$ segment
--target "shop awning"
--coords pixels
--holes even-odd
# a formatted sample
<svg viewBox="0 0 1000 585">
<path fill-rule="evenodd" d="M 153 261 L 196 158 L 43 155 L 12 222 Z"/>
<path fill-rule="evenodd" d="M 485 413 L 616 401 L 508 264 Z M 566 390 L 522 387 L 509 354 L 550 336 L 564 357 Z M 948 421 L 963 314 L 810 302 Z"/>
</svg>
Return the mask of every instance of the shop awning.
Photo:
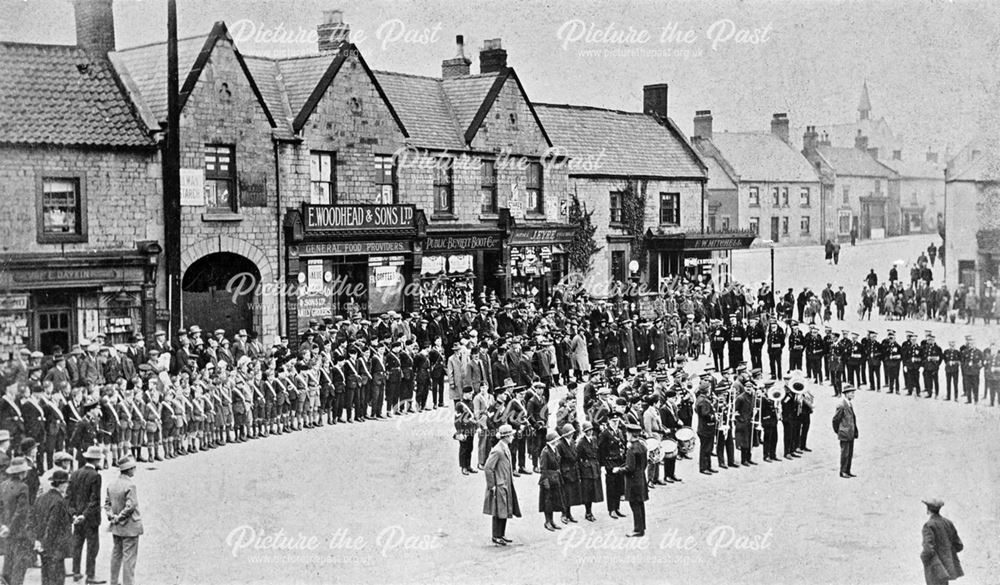
<svg viewBox="0 0 1000 585">
<path fill-rule="evenodd" d="M 711 251 L 745 249 L 749 248 L 758 234 L 751 232 L 732 232 L 703 234 L 697 233 L 658 234 L 648 230 L 646 236 L 647 246 L 650 250 L 663 251 Z"/>
</svg>

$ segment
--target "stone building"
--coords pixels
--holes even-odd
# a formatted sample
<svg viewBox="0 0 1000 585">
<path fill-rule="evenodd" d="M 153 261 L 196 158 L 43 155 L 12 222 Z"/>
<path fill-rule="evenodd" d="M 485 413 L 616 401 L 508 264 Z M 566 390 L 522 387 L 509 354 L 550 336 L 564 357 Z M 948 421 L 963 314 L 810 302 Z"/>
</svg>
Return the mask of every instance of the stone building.
<svg viewBox="0 0 1000 585">
<path fill-rule="evenodd" d="M 967 145 L 949 162 L 944 200 L 945 231 L 944 236 L 944 283 L 952 289 L 961 284 L 981 296 L 987 288 L 995 288 L 1000 282 L 1000 141 L 995 137 L 984 136 L 975 139 Z"/>
<path fill-rule="evenodd" d="M 149 336 L 156 322 L 157 300 L 163 298 L 161 255 L 163 204 L 155 122 L 144 109 L 132 107 L 125 95 L 127 80 L 121 78 L 107 58 L 115 48 L 110 0 L 76 3 L 77 46 L 64 46 L 0 42 L 0 62 L 4 63 L 0 84 L 0 280 L 0 355 L 26 348 L 51 353 L 58 347 L 64 352 L 103 333 L 111 344 L 129 343 L 133 335 Z"/>
<path fill-rule="evenodd" d="M 643 87 L 642 112 L 629 112 L 577 105 L 537 104 L 537 110 L 558 151 L 568 157 L 570 190 L 586 210 L 593 213 L 591 220 L 596 229 L 595 238 L 601 250 L 593 257 L 591 267 L 584 280 L 585 286 L 599 296 L 612 291 L 610 283 L 644 282 L 655 288 L 663 277 L 704 271 L 719 280 L 727 280 L 729 271 L 728 254 L 724 249 L 692 251 L 691 244 L 702 232 L 705 224 L 705 188 L 707 170 L 704 162 L 668 115 L 668 84 L 654 84 Z M 641 202 L 641 214 L 630 212 Z"/>
<path fill-rule="evenodd" d="M 693 141 L 705 159 L 712 159 L 722 175 L 715 174 L 720 181 L 718 185 L 708 184 L 710 196 L 709 228 L 718 231 L 733 229 L 748 230 L 764 239 L 780 244 L 814 244 L 822 241 L 822 192 L 819 176 L 806 158 L 789 144 L 789 122 L 785 113 L 773 114 L 770 132 L 713 132 L 713 118 L 709 110 L 696 112 Z M 719 210 L 728 208 L 732 211 L 720 214 Z"/>
</svg>

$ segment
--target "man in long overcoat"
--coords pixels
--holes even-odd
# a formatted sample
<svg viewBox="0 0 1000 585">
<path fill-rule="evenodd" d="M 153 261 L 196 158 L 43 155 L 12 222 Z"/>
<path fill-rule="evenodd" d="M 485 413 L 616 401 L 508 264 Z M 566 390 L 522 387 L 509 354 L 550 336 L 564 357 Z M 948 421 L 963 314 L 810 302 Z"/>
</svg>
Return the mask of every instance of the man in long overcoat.
<svg viewBox="0 0 1000 585">
<path fill-rule="evenodd" d="M 946 585 L 948 581 L 963 576 L 964 572 L 957 554 L 963 550 L 964 546 L 952 522 L 940 515 L 940 508 L 945 504 L 939 499 L 922 500 L 926 506 L 929 517 L 922 529 L 922 544 L 923 548 L 920 556 L 924 566 L 926 585 Z"/>
<path fill-rule="evenodd" d="M 505 546 L 512 541 L 506 538 L 505 533 L 507 520 L 512 517 L 520 517 L 521 513 L 513 482 L 513 473 L 509 445 L 514 435 L 513 427 L 503 424 L 497 431 L 498 442 L 491 450 L 483 469 L 486 481 L 486 492 L 484 500 L 483 513 L 492 516 L 492 542 L 499 546 Z"/>
</svg>

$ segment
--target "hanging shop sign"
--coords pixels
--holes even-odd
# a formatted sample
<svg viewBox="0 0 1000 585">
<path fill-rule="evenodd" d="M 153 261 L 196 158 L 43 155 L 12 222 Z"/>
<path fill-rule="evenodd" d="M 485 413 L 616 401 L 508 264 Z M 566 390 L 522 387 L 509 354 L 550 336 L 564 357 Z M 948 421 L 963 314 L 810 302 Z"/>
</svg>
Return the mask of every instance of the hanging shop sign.
<svg viewBox="0 0 1000 585">
<path fill-rule="evenodd" d="M 414 228 L 415 207 L 410 205 L 315 205 L 303 204 L 304 231 L 361 230 L 378 230 Z"/>
<path fill-rule="evenodd" d="M 434 275 L 439 274 L 445 271 L 445 267 L 446 257 L 442 256 L 424 256 L 421 265 L 421 274 L 428 275 Z"/>
</svg>

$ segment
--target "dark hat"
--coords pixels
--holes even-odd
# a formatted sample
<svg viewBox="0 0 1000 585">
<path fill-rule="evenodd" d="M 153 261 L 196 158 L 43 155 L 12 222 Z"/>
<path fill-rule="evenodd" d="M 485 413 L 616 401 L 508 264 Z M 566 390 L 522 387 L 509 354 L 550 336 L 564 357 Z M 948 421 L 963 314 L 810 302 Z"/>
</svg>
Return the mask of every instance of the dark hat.
<svg viewBox="0 0 1000 585">
<path fill-rule="evenodd" d="M 20 445 L 20 450 L 22 454 L 26 453 L 33 449 L 37 446 L 37 441 L 30 437 L 26 437 L 21 440 Z"/>
<path fill-rule="evenodd" d="M 53 472 L 49 480 L 52 486 L 56 486 L 64 484 L 69 481 L 69 474 L 66 470 L 62 469 L 57 469 L 53 471 Z"/>
</svg>

